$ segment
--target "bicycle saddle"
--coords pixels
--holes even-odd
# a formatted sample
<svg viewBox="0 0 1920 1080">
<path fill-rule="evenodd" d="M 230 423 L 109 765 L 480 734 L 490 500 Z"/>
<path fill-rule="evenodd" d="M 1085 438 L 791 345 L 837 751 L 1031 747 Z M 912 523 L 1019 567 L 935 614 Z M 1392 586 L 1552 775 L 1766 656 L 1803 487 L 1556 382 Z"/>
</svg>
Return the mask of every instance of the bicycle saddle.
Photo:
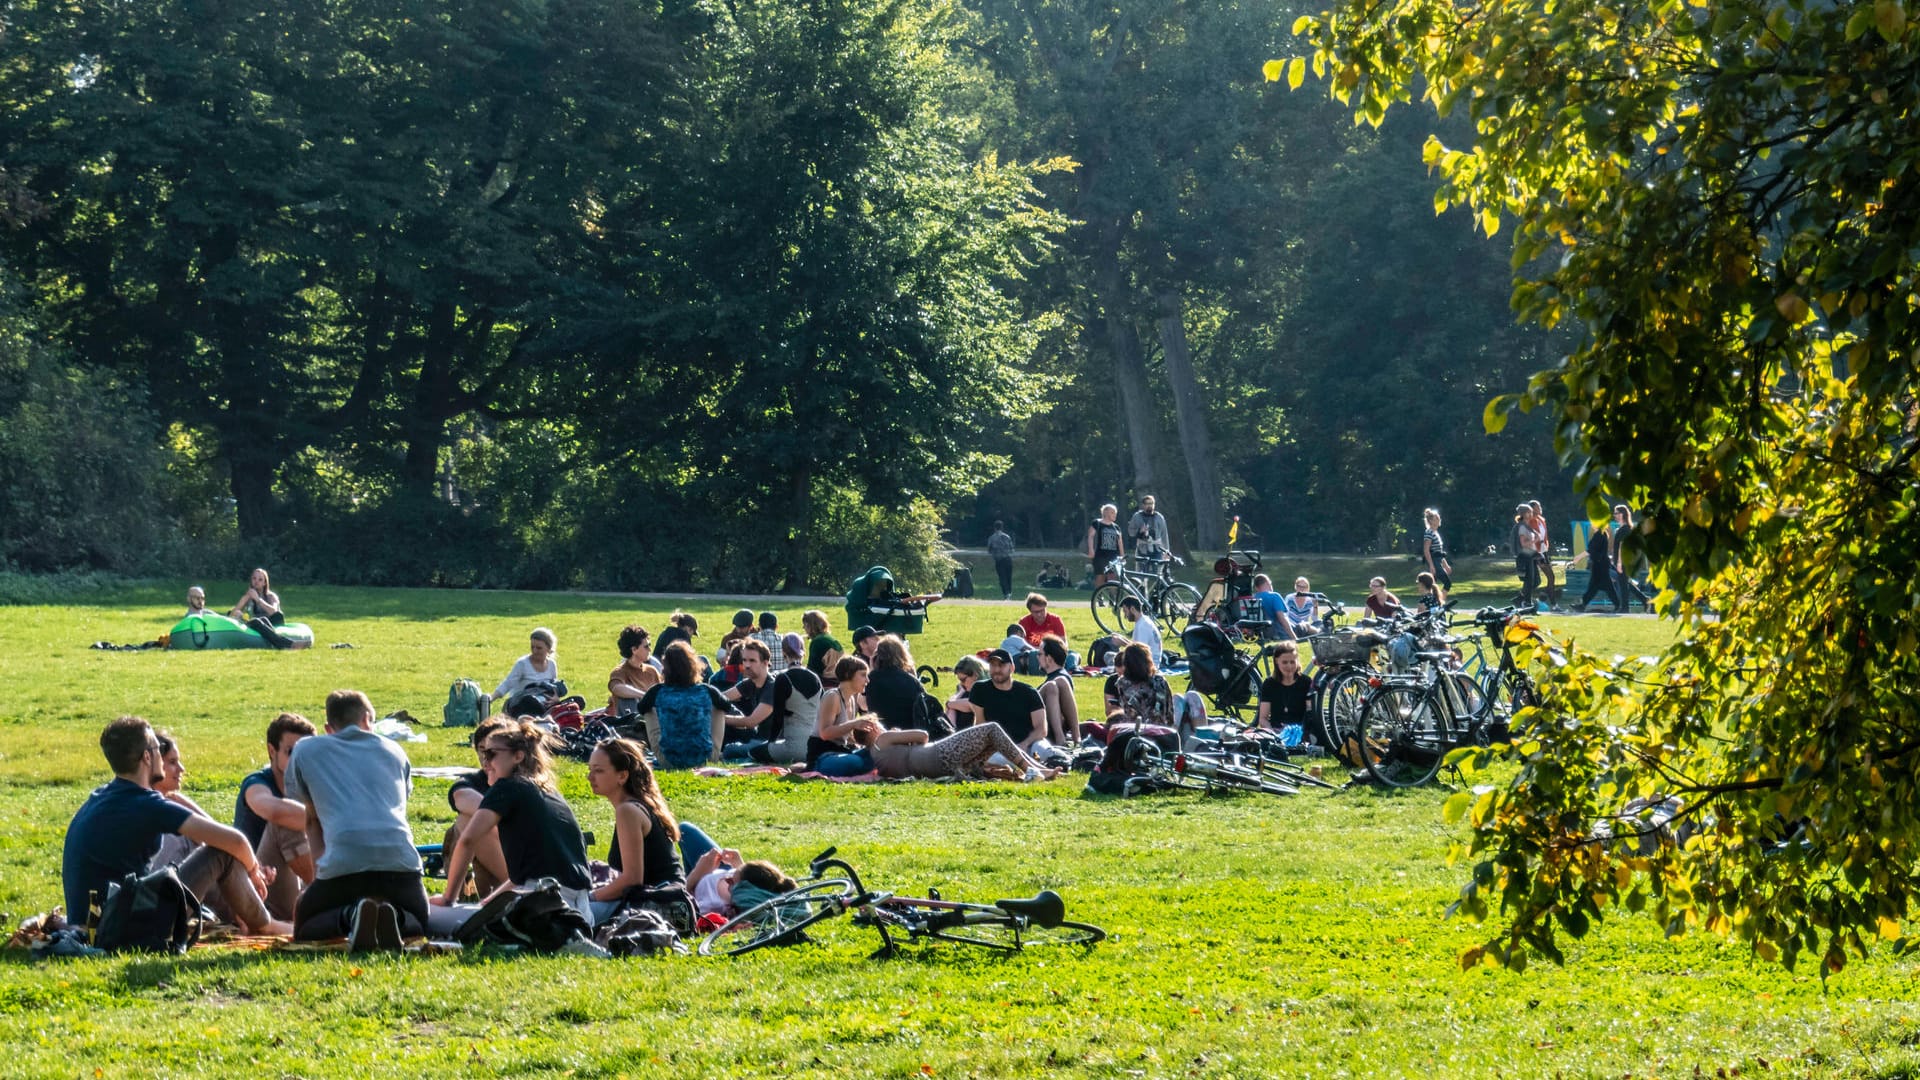
<svg viewBox="0 0 1920 1080">
<path fill-rule="evenodd" d="M 1029 900 L 1003 899 L 995 902 L 995 906 L 1010 914 L 1024 917 L 1038 926 L 1050 928 L 1059 926 L 1064 918 L 1064 900 L 1053 890 L 1044 890 Z"/>
</svg>

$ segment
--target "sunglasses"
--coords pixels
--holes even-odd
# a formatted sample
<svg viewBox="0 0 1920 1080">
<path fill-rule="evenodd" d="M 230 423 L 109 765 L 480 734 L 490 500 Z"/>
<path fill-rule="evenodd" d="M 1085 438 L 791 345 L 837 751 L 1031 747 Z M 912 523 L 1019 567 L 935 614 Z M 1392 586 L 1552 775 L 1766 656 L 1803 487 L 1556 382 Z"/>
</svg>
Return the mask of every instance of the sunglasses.
<svg viewBox="0 0 1920 1080">
<path fill-rule="evenodd" d="M 510 748 L 500 747 L 485 747 L 480 750 L 479 754 L 482 761 L 491 762 L 496 756 L 511 752 Z"/>
</svg>

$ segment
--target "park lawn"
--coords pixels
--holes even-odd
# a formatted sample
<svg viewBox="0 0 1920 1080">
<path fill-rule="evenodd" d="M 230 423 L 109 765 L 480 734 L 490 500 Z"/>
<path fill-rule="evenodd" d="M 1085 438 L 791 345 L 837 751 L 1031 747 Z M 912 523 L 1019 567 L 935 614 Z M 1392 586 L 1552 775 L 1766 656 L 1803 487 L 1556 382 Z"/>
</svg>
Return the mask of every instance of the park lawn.
<svg viewBox="0 0 1920 1080">
<path fill-rule="evenodd" d="M 1473 924 L 1441 918 L 1461 882 L 1438 811 L 1444 791 L 1312 793 L 1289 799 L 1180 795 L 1125 801 L 1081 798 L 1078 778 L 1047 785 L 838 785 L 666 775 L 662 783 L 675 810 L 732 845 L 795 870 L 831 843 L 878 887 L 980 900 L 1058 888 L 1072 916 L 1106 926 L 1112 938 L 1090 952 L 983 959 L 948 945 L 885 963 L 866 959 L 875 939 L 842 923 L 817 931 L 815 945 L 731 959 L 374 959 L 201 950 L 191 956 L 34 964 L 13 953 L 0 966 L 0 1075 L 655 1075 L 1106 1076 L 1568 1075 L 1896 1075 L 1916 1065 L 1911 966 L 1877 955 L 1825 981 L 1772 968 L 1709 936 L 1664 942 L 1649 919 L 1629 917 L 1571 945 L 1566 969 L 1538 963 L 1523 975 L 1457 968 L 1455 955 L 1478 938 Z M 562 673 L 591 699 L 614 662 L 613 635 L 630 619 L 657 630 L 670 601 L 593 596 L 287 587 L 288 608 L 314 625 L 320 646 L 304 653 L 97 653 L 87 643 L 149 639 L 173 621 L 184 581 L 79 596 L 63 607 L 0 607 L 0 650 L 12 675 L 0 716 L 0 907 L 11 921 L 59 902 L 58 853 L 67 819 L 103 773 L 95 738 L 107 718 L 136 711 L 181 737 L 191 796 L 224 813 L 273 713 L 286 707 L 317 715 L 328 690 L 351 685 L 435 725 L 450 678 L 498 679 L 539 624 L 558 632 Z M 994 603 L 936 607 L 918 659 L 940 665 L 994 641 L 1016 607 Z M 1645 619 L 1588 617 L 1550 623 L 1605 651 L 1653 652 L 1674 628 Z M 420 780 L 411 812 L 419 840 L 437 839 L 450 819 L 443 782 Z M 462 733 L 431 726 L 409 752 L 420 765 L 471 762 Z M 611 816 L 568 762 L 562 788 L 603 847 Z M 735 604 L 686 599 L 711 646 Z M 1091 629 L 1083 606 L 1063 610 L 1071 635 Z M 800 607 L 770 598 L 785 624 L 797 626 Z"/>
</svg>

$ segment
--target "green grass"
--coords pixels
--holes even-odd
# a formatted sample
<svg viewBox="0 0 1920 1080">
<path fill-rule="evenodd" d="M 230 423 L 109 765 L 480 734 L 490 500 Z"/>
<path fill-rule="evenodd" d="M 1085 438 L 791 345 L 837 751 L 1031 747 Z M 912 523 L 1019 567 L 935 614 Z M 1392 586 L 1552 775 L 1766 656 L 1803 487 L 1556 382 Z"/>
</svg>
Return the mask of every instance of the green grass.
<svg viewBox="0 0 1920 1080">
<path fill-rule="evenodd" d="M 1447 863 L 1440 790 L 1217 798 L 1183 795 L 1123 802 L 1082 798 L 1077 779 L 1046 786 L 916 784 L 856 787 L 666 776 L 673 807 L 732 845 L 793 867 L 833 843 L 878 886 L 980 899 L 1058 888 L 1074 917 L 1106 926 L 1112 938 L 1088 954 L 982 959 L 949 945 L 885 963 L 867 960 L 873 937 L 841 923 L 818 932 L 819 945 L 729 960 L 403 959 L 217 953 L 34 965 L 13 954 L 0 964 L 0 1075 L 615 1075 L 1138 1076 L 1412 1075 L 1613 1076 L 1902 1074 L 1916 1064 L 1911 966 L 1876 956 L 1829 980 L 1784 973 L 1708 936 L 1666 943 L 1648 919 L 1627 918 L 1570 947 L 1567 969 L 1538 965 L 1522 976 L 1455 966 L 1477 928 L 1441 917 L 1462 876 Z M 0 715 L 0 904 L 13 920 L 58 903 L 59 844 L 68 818 L 103 772 L 94 739 L 106 719 L 136 711 L 181 737 L 192 796 L 225 812 L 273 713 L 286 707 L 317 715 L 326 691 L 349 685 L 434 723 L 450 678 L 498 680 L 537 623 L 558 631 L 563 674 L 591 692 L 615 662 L 613 635 L 629 619 L 657 628 L 670 603 L 562 595 L 286 588 L 290 610 L 315 625 L 321 647 L 305 653 L 101 653 L 86 644 L 151 637 L 173 621 L 183 581 L 83 597 L 67 607 L 0 607 L 0 651 L 12 676 Z M 940 607 L 915 653 L 937 665 L 992 642 L 1016 607 L 982 604 Z M 1672 632 L 1651 620 L 1588 618 L 1554 624 L 1607 651 L 1650 652 Z M 419 838 L 436 838 L 450 818 L 442 782 L 420 781 L 411 812 Z M 408 750 L 419 765 L 468 762 L 460 733 L 433 728 Z M 585 827 L 607 836 L 610 816 L 571 763 L 562 779 Z M 713 642 L 736 604 L 688 600 Z M 1063 611 L 1074 635 L 1091 629 L 1082 605 Z M 787 624 L 801 608 L 773 600 Z"/>
</svg>

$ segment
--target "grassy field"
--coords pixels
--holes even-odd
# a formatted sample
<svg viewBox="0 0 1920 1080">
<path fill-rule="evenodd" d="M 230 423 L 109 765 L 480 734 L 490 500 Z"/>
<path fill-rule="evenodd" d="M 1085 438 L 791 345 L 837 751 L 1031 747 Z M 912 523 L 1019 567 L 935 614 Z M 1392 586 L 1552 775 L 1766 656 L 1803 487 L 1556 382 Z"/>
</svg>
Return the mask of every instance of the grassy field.
<svg viewBox="0 0 1920 1080">
<path fill-rule="evenodd" d="M 1289 799 L 1181 795 L 1125 801 L 1082 798 L 1078 779 L 1047 785 L 830 785 L 667 776 L 664 787 L 676 810 L 731 845 L 795 868 L 832 843 L 878 886 L 980 900 L 1058 888 L 1074 917 L 1104 925 L 1113 936 L 1091 953 L 987 959 L 946 946 L 885 963 L 866 959 L 874 940 L 846 924 L 818 931 L 816 945 L 735 959 L 380 959 L 199 951 L 189 957 L 33 964 L 13 953 L 0 966 L 0 1076 L 765 1075 L 1207 1077 L 1460 1075 L 1473 1076 L 1906 1075 L 1919 1058 L 1911 965 L 1876 956 L 1829 980 L 1781 972 L 1707 936 L 1666 943 L 1647 919 L 1626 918 L 1570 948 L 1567 969 L 1538 965 L 1524 975 L 1458 970 L 1454 958 L 1477 928 L 1440 917 L 1462 878 L 1447 862 L 1441 791 L 1316 793 Z M 499 679 L 538 624 L 558 632 L 563 675 L 591 692 L 617 660 L 612 639 L 628 620 L 657 629 L 671 602 L 567 595 L 284 588 L 289 610 L 315 626 L 320 647 L 303 653 L 90 652 L 89 642 L 149 639 L 174 620 L 184 581 L 78 597 L 62 607 L 0 607 L 0 649 L 11 675 L 0 718 L 0 905 L 11 921 L 59 902 L 59 844 L 70 815 L 105 772 L 94 741 L 103 722 L 125 711 L 146 715 L 181 738 L 193 797 L 224 812 L 243 773 L 259 764 L 264 724 L 283 707 L 317 715 L 326 692 L 347 685 L 436 724 L 450 678 Z M 992 643 L 1018 608 L 994 603 L 940 607 L 915 654 L 936 665 Z M 1672 632 L 1649 619 L 1592 617 L 1553 624 L 1606 651 L 1649 652 Z M 443 782 L 420 781 L 412 809 L 417 836 L 436 838 L 450 819 Z M 434 728 L 408 751 L 420 765 L 469 762 L 462 733 Z M 563 781 L 585 827 L 606 838 L 610 816 L 571 763 Z M 712 643 L 736 604 L 689 600 Z M 1063 610 L 1071 633 L 1084 638 L 1091 625 L 1080 599 Z M 774 600 L 784 623 L 797 625 L 800 608 Z"/>
</svg>

